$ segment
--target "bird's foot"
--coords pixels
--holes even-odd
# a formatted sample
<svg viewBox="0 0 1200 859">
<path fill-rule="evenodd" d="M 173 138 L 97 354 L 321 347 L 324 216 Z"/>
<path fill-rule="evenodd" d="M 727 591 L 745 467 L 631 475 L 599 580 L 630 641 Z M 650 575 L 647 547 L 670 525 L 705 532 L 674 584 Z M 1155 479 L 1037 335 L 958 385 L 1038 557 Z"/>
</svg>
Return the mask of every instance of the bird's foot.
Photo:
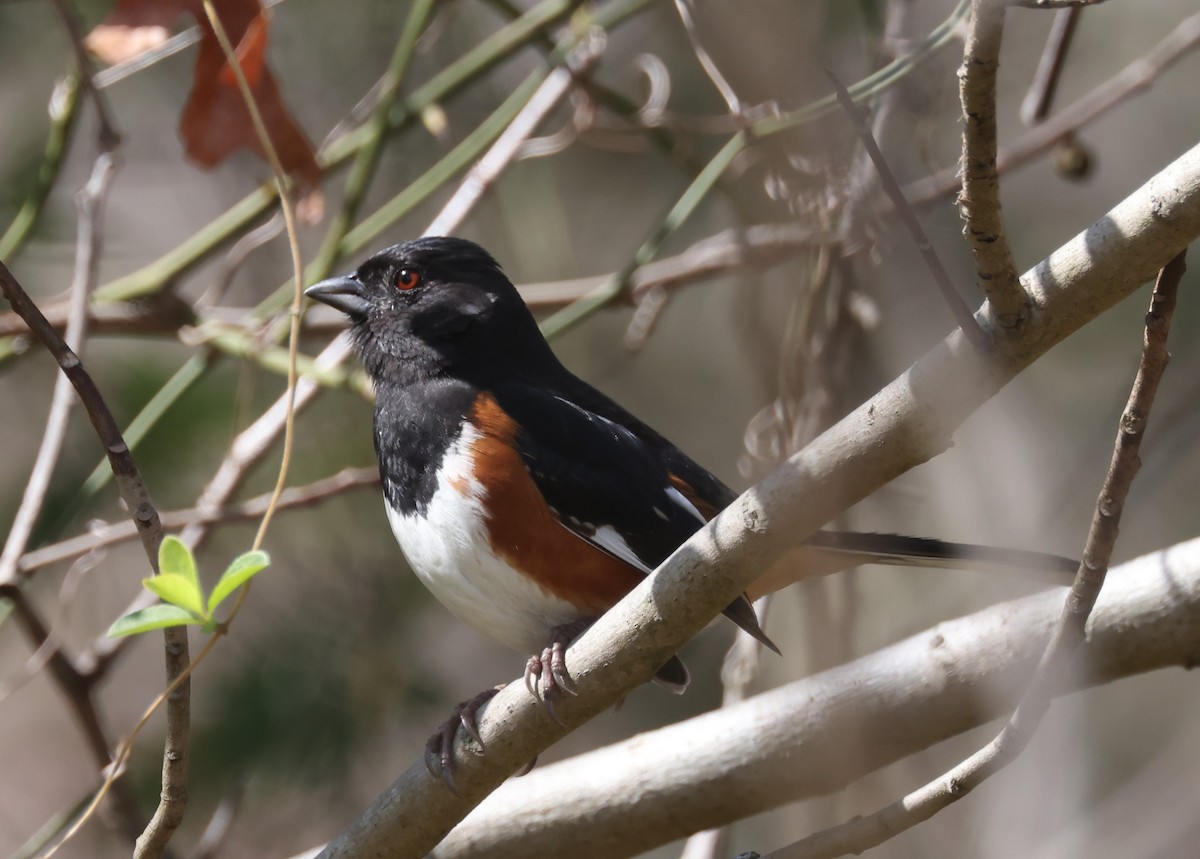
<svg viewBox="0 0 1200 859">
<path fill-rule="evenodd" d="M 568 673 L 565 660 L 565 652 L 568 644 L 595 622 L 593 618 L 584 618 L 552 628 L 547 645 L 541 652 L 530 657 L 527 663 L 524 677 L 526 687 L 532 695 L 542 701 L 548 713 L 555 722 L 565 727 L 554 708 L 554 701 L 562 696 L 564 692 L 573 695 L 578 694 L 573 680 Z"/>
<path fill-rule="evenodd" d="M 454 779 L 457 763 L 454 756 L 455 741 L 460 727 L 483 748 L 483 742 L 479 732 L 476 717 L 478 710 L 495 696 L 507 684 L 502 684 L 486 690 L 456 706 L 450 718 L 445 721 L 429 739 L 426 744 L 424 755 L 425 764 L 430 773 L 436 777 L 440 775 L 453 794 L 458 795 Z"/>
</svg>

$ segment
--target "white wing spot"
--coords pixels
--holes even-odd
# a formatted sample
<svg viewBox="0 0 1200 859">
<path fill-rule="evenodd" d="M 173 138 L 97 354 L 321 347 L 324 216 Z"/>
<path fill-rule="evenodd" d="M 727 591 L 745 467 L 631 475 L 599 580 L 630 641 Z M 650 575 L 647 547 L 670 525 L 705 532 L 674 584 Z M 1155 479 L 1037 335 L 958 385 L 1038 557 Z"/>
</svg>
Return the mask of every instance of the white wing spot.
<svg viewBox="0 0 1200 859">
<path fill-rule="evenodd" d="M 677 505 L 692 515 L 703 524 L 707 524 L 707 520 L 691 502 L 678 490 L 673 487 L 667 487 L 665 491 L 667 496 Z"/>
<path fill-rule="evenodd" d="M 648 574 L 653 571 L 636 554 L 620 534 L 612 526 L 606 525 L 596 529 L 590 540 L 605 550 L 615 557 L 627 562 L 636 568 Z"/>
</svg>

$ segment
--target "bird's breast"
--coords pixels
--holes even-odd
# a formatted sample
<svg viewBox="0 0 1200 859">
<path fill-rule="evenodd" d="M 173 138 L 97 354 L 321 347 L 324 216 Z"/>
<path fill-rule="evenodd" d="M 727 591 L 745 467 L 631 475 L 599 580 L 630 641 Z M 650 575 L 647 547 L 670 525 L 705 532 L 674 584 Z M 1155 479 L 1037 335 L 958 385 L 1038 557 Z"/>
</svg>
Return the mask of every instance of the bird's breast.
<svg viewBox="0 0 1200 859">
<path fill-rule="evenodd" d="M 530 653 L 541 648 L 553 626 L 604 613 L 641 580 L 643 573 L 566 529 L 546 503 L 516 445 L 517 426 L 489 394 L 479 395 L 457 437 L 448 444 L 429 482 L 433 491 L 421 509 L 388 503 L 388 516 L 394 533 L 413 570 L 436 597 L 461 620 L 512 648 Z M 394 498 L 396 493 L 385 491 L 385 498 Z"/>
</svg>

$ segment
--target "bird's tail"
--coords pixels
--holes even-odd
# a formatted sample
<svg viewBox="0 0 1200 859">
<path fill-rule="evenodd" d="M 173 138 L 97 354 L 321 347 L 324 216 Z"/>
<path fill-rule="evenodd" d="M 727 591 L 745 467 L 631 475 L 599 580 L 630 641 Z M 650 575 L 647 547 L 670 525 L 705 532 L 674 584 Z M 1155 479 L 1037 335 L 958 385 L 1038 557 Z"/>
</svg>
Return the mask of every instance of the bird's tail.
<svg viewBox="0 0 1200 859">
<path fill-rule="evenodd" d="M 1020 575 L 1052 585 L 1069 584 L 1078 567 L 1078 560 L 1048 553 L 889 534 L 825 530 L 817 532 L 773 566 L 750 587 L 749 594 L 752 600 L 801 580 L 826 575 L 864 564 L 878 564 L 996 572 Z"/>
</svg>

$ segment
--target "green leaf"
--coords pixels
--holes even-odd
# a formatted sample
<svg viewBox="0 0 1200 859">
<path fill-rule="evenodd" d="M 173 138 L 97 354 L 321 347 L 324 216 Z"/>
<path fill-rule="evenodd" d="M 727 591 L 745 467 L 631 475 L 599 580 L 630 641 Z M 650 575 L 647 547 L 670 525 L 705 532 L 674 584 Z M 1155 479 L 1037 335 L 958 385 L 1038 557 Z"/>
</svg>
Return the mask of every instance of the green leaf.
<svg viewBox="0 0 1200 859">
<path fill-rule="evenodd" d="M 205 616 L 203 595 L 198 585 L 184 575 L 177 573 L 167 573 L 142 580 L 144 586 L 164 601 L 180 607 L 190 612 L 198 619 L 203 619 Z"/>
<path fill-rule="evenodd" d="M 159 553 L 159 575 L 174 574 L 182 576 L 190 581 L 197 593 L 202 593 L 194 556 L 188 546 L 175 536 L 166 536 L 160 546 Z"/>
<path fill-rule="evenodd" d="M 150 607 L 129 613 L 112 624 L 107 633 L 110 638 L 137 634 L 161 628 L 183 625 L 200 622 L 190 612 L 180 606 L 165 604 L 157 604 Z"/>
<path fill-rule="evenodd" d="M 214 614 L 218 606 L 231 594 L 255 575 L 268 566 L 270 562 L 268 554 L 261 550 L 242 554 L 231 563 L 215 586 L 209 598 L 209 615 Z"/>
</svg>

